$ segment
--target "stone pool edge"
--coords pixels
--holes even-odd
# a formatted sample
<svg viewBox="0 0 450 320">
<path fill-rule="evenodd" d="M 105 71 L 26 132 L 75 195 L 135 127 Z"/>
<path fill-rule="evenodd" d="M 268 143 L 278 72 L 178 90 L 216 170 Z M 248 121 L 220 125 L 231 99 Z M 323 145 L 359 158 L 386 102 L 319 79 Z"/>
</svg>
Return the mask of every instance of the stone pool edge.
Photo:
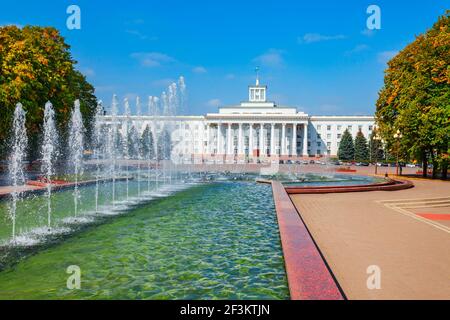
<svg viewBox="0 0 450 320">
<path fill-rule="evenodd" d="M 291 300 L 344 300 L 345 298 L 328 267 L 315 243 L 281 182 L 277 181 L 271 181 L 273 195 L 277 217 L 280 236 Z"/>
</svg>

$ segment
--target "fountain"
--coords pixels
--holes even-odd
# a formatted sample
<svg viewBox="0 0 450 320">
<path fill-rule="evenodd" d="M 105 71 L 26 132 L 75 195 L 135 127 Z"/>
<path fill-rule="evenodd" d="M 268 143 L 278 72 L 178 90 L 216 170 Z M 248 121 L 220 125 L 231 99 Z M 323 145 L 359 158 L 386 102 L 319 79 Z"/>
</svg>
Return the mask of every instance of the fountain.
<svg viewBox="0 0 450 320">
<path fill-rule="evenodd" d="M 130 143 L 129 139 L 130 133 L 130 120 L 131 112 L 128 100 L 126 97 L 124 100 L 125 115 L 126 119 L 125 128 L 125 132 L 122 132 L 123 155 L 124 161 L 125 159 L 126 173 L 126 196 L 127 202 L 129 199 L 129 176 L 130 154 Z"/>
<path fill-rule="evenodd" d="M 25 184 L 25 175 L 23 166 L 28 142 L 25 124 L 26 119 L 22 104 L 18 103 L 15 108 L 13 124 L 13 136 L 12 151 L 9 163 L 9 178 L 12 184 L 13 189 L 11 194 L 12 198 L 9 210 L 10 217 L 12 221 L 12 242 L 15 243 L 16 239 L 16 217 L 17 203 L 20 199 L 21 193 L 19 188 Z"/>
<path fill-rule="evenodd" d="M 93 141 L 94 145 L 94 156 L 96 163 L 96 172 L 95 177 L 96 181 L 95 198 L 95 212 L 98 213 L 99 211 L 98 201 L 99 199 L 99 183 L 101 178 L 100 167 L 100 159 L 102 152 L 102 124 L 100 118 L 103 114 L 103 110 L 102 101 L 99 101 L 97 105 L 96 113 L 94 121 L 95 121 L 94 126 L 94 137 Z"/>
<path fill-rule="evenodd" d="M 158 114 L 158 108 L 159 98 L 150 96 L 149 99 L 149 114 L 152 118 L 152 130 L 150 130 L 149 134 L 152 134 L 153 140 L 153 145 L 155 165 L 155 174 L 154 172 L 155 178 L 155 185 L 157 189 L 158 187 L 158 174 L 159 170 L 158 165 L 158 131 L 157 127 L 159 122 L 157 120 Z M 152 159 L 148 159 L 150 165 Z M 148 181 L 148 185 L 150 188 L 150 180 Z M 150 179 L 150 175 L 149 178 Z"/>
<path fill-rule="evenodd" d="M 142 196 L 141 195 L 141 166 L 142 154 L 141 137 L 141 132 L 140 128 L 139 123 L 138 123 L 133 126 L 134 128 L 135 136 L 132 137 L 132 139 L 134 147 L 135 155 L 138 161 L 137 168 L 137 173 L 138 193 L 138 197 Z M 136 99 L 136 113 L 138 117 L 141 116 L 141 110 L 140 99 L 138 96 Z"/>
<path fill-rule="evenodd" d="M 47 204 L 47 225 L 49 229 L 51 226 L 52 206 L 51 202 L 52 190 L 52 177 L 54 174 L 54 162 L 58 155 L 58 133 L 56 129 L 55 122 L 55 114 L 53 106 L 49 101 L 45 105 L 43 126 L 44 130 L 44 135 L 43 142 L 41 150 L 42 161 L 41 170 L 45 177 L 46 188 Z"/>
<path fill-rule="evenodd" d="M 188 111 L 186 107 L 187 106 L 186 87 L 185 80 L 183 76 L 180 76 L 178 81 L 179 95 L 179 110 L 177 110 L 181 113 L 179 114 L 186 115 L 188 114 Z"/>
<path fill-rule="evenodd" d="M 24 222 L 16 219 L 18 203 L 24 194 L 25 177 L 23 163 L 26 155 L 27 139 L 25 124 L 25 113 L 21 105 L 17 105 L 14 115 L 14 137 L 9 167 L 9 173 L 12 189 L 12 197 L 7 213 L 12 221 L 12 239 L 16 239 L 17 229 L 27 239 L 27 243 L 39 243 L 46 237 L 77 229 L 70 226 L 95 220 L 104 215 L 119 214 L 139 204 L 150 200 L 155 197 L 164 197 L 185 187 L 180 181 L 188 181 L 177 168 L 172 150 L 172 131 L 175 127 L 174 117 L 185 105 L 185 84 L 182 76 L 177 83 L 172 83 L 160 98 L 153 96 L 148 97 L 148 113 L 151 121 L 144 126 L 132 117 L 128 100 L 124 98 L 124 116 L 119 116 L 117 98 L 113 96 L 111 108 L 111 123 L 104 122 L 102 101 L 98 102 L 92 124 L 92 136 L 89 140 L 93 153 L 93 161 L 86 161 L 90 166 L 84 166 L 85 141 L 84 137 L 85 131 L 79 100 L 74 101 L 74 106 L 69 119 L 66 157 L 68 168 L 66 172 L 68 185 L 73 189 L 68 191 L 73 202 L 73 212 L 68 213 L 65 207 L 60 209 L 61 203 L 66 207 L 68 202 L 57 200 L 68 196 L 66 192 L 55 193 L 56 162 L 59 157 L 59 136 L 57 127 L 55 109 L 50 101 L 45 104 L 40 154 L 42 161 L 40 169 L 42 181 L 36 181 L 36 186 L 41 187 L 45 194 L 42 198 L 46 202 L 45 224 L 39 216 L 29 218 Z M 92 175 L 92 197 L 88 197 L 82 202 L 81 192 L 90 186 L 89 175 Z M 147 191 L 143 193 L 142 184 L 145 174 L 142 167 L 143 163 L 147 163 Z M 110 187 L 111 202 L 104 203 L 103 191 Z M 136 98 L 136 115 L 142 115 L 140 98 Z M 23 197 L 28 201 L 32 202 L 42 197 Z M 137 178 L 131 183 L 132 177 Z M 89 174 L 84 173 L 89 169 Z"/>
<path fill-rule="evenodd" d="M 166 130 L 166 118 L 168 117 L 169 113 L 169 107 L 167 95 L 165 91 L 161 93 L 161 103 L 163 119 L 161 126 L 161 130 L 159 131 L 158 132 L 158 156 L 157 161 L 159 167 L 160 160 L 162 160 L 162 165 L 163 181 L 165 184 L 166 180 L 166 163 L 164 157 L 165 156 L 164 151 L 166 147 L 165 139 L 164 138 L 164 134 Z"/>
<path fill-rule="evenodd" d="M 116 194 L 116 170 L 117 156 L 116 147 L 118 147 L 117 138 L 118 140 L 118 127 L 117 122 L 118 106 L 117 99 L 116 95 L 113 95 L 111 110 L 112 120 L 112 125 L 108 130 L 108 134 L 107 149 L 108 157 L 111 161 L 110 162 L 110 169 L 109 171 L 112 182 L 112 202 L 113 208 L 115 208 Z"/>
<path fill-rule="evenodd" d="M 78 203 L 80 198 L 79 185 L 79 175 L 84 173 L 83 166 L 83 159 L 84 141 L 83 137 L 84 133 L 84 127 L 81 113 L 80 108 L 80 103 L 77 99 L 74 104 L 74 108 L 71 115 L 69 131 L 69 141 L 68 145 L 70 150 L 69 165 L 73 167 L 74 180 L 74 190 L 73 194 L 74 202 L 74 216 L 77 217 L 78 211 Z"/>
</svg>

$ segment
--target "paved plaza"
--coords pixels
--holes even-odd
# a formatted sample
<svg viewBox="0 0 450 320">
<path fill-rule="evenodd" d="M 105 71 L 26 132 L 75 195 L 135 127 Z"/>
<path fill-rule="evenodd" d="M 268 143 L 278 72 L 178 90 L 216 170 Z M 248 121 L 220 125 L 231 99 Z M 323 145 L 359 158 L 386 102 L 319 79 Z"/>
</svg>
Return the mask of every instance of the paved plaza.
<svg viewBox="0 0 450 320">
<path fill-rule="evenodd" d="M 291 195 L 292 200 L 348 299 L 450 299 L 450 220 L 450 182 L 414 179 L 415 188 L 391 192 L 377 191 L 373 192 L 311 195 Z M 381 269 L 381 288 L 369 290 L 367 286 L 368 273 L 367 268 L 374 265 Z"/>
</svg>

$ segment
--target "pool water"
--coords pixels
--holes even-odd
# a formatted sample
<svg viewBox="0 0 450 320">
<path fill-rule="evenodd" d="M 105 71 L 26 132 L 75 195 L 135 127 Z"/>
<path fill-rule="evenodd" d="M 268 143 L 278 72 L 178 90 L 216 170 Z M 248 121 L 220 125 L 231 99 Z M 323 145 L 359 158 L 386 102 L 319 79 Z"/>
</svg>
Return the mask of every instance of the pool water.
<svg viewBox="0 0 450 320">
<path fill-rule="evenodd" d="M 241 181 L 237 182 L 216 182 L 197 185 L 167 197 L 151 201 L 124 214 L 108 220 L 104 223 L 90 227 L 44 249 L 37 250 L 34 254 L 0 272 L 0 299 L 289 299 L 289 294 L 274 205 L 270 186 Z M 69 275 L 65 270 L 72 265 L 78 266 L 81 271 L 81 288 L 70 290 L 65 286 Z"/>
<path fill-rule="evenodd" d="M 284 186 L 289 187 L 306 187 L 329 186 L 351 186 L 371 184 L 375 183 L 379 183 L 385 181 L 383 178 L 367 176 L 352 175 L 336 174 L 329 175 L 309 174 L 304 174 L 304 175 L 296 177 L 296 179 L 292 181 L 287 181 L 285 180 L 282 182 Z"/>
</svg>

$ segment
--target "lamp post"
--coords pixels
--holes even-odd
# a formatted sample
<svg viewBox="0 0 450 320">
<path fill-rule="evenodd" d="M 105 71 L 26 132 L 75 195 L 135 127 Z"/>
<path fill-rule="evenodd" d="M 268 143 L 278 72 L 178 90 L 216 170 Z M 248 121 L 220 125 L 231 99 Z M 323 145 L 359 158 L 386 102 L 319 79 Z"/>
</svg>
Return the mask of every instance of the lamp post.
<svg viewBox="0 0 450 320">
<path fill-rule="evenodd" d="M 396 162 L 396 174 L 398 177 L 399 173 L 399 157 L 400 139 L 402 138 L 402 134 L 401 134 L 400 130 L 396 130 L 398 131 L 393 135 L 394 139 L 396 139 L 397 143 L 397 148 L 396 148 L 397 153 Z"/>
<path fill-rule="evenodd" d="M 376 134 L 373 138 L 374 141 L 377 142 L 377 143 L 374 144 L 376 145 L 375 152 L 375 175 L 377 175 L 377 170 L 378 164 L 377 166 L 378 156 L 379 147 L 378 149 L 378 142 L 383 142 L 382 141 L 382 138 L 376 132 Z"/>
</svg>

